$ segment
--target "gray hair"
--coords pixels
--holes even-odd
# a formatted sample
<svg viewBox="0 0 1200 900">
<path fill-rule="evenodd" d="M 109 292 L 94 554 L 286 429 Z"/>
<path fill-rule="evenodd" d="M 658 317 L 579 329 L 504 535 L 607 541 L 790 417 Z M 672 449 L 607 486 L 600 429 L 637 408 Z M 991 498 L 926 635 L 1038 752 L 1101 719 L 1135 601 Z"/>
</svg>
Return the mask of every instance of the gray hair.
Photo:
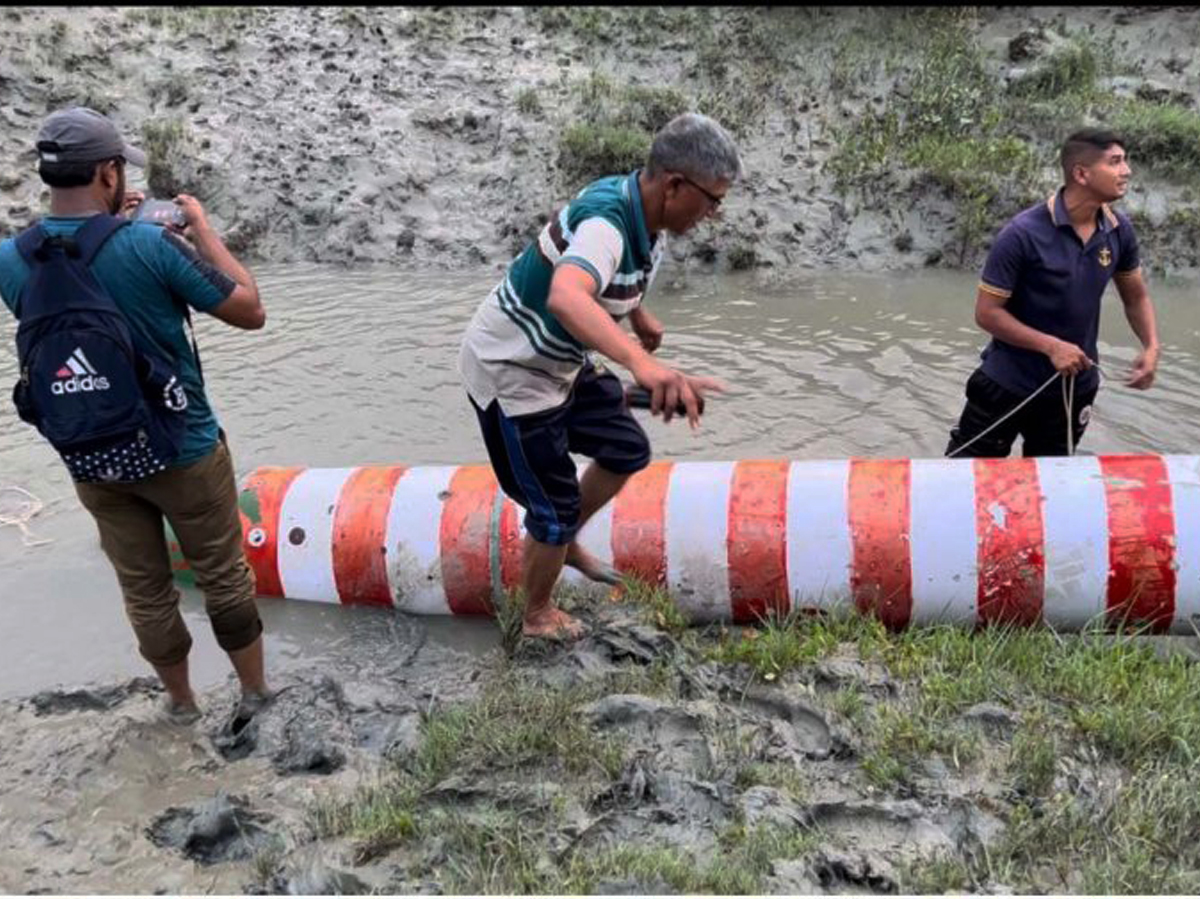
<svg viewBox="0 0 1200 900">
<path fill-rule="evenodd" d="M 697 179 L 735 181 L 742 175 L 742 164 L 733 140 L 723 127 L 711 118 L 697 113 L 684 113 L 671 120 L 655 136 L 649 154 L 647 166 L 648 174 L 653 176 L 662 171 L 674 171 Z"/>
</svg>

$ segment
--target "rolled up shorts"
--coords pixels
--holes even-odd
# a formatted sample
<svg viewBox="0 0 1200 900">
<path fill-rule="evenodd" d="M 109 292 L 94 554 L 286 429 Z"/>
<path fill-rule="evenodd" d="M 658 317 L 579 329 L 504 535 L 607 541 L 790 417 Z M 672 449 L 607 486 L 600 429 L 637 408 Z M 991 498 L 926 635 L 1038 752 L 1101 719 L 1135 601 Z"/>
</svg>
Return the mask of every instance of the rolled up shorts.
<svg viewBox="0 0 1200 900">
<path fill-rule="evenodd" d="M 580 490 L 573 453 L 589 457 L 606 470 L 615 474 L 633 474 L 649 465 L 652 451 L 646 434 L 627 408 L 623 386 L 616 376 L 587 363 L 577 377 L 567 402 L 555 409 L 514 417 L 505 416 L 496 400 L 482 410 L 472 399 L 492 466 L 504 493 L 525 509 L 525 529 L 540 543 L 560 545 L 572 542 L 579 528 Z"/>
</svg>

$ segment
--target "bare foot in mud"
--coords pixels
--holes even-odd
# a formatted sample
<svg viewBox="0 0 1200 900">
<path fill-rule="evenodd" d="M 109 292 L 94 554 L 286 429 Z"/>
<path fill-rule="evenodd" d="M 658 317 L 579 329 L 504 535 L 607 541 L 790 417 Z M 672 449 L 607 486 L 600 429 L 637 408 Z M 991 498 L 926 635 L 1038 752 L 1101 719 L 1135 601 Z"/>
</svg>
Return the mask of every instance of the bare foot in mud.
<svg viewBox="0 0 1200 900">
<path fill-rule="evenodd" d="M 573 541 L 568 547 L 565 564 L 581 572 L 584 576 L 593 581 L 619 587 L 622 582 L 620 573 L 611 565 L 598 559 L 586 550 L 577 542 Z"/>
<path fill-rule="evenodd" d="M 523 623 L 523 635 L 528 638 L 537 638 L 572 641 L 582 637 L 585 631 L 583 623 L 559 609 L 552 607 L 532 619 L 527 615 Z"/>
</svg>

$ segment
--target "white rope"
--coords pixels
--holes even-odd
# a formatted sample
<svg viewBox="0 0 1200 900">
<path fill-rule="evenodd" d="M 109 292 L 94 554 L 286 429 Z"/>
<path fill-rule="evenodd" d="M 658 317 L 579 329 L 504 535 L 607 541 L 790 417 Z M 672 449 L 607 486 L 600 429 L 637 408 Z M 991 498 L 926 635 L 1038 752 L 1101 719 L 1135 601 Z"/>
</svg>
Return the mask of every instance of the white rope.
<svg viewBox="0 0 1200 900">
<path fill-rule="evenodd" d="M 54 539 L 39 539 L 35 538 L 26 523 L 40 513 L 44 508 L 43 502 L 29 491 L 17 486 L 5 486 L 0 492 L 13 492 L 19 494 L 23 499 L 16 502 L 10 514 L 7 504 L 0 506 L 0 526 L 15 525 L 22 532 L 22 542 L 25 547 L 33 547 L 51 543 Z"/>
<path fill-rule="evenodd" d="M 1074 420 L 1073 415 L 1075 380 L 1075 375 L 1073 374 L 1062 380 L 1062 392 L 1067 424 L 1066 429 L 1066 439 L 1069 457 L 1075 455 L 1073 430 Z"/>
<path fill-rule="evenodd" d="M 1064 407 L 1066 415 L 1066 435 L 1068 455 L 1075 455 L 1073 428 L 1073 412 L 1076 375 L 1063 376 L 1057 371 L 1052 376 L 1015 407 L 985 429 L 947 455 L 948 459 L 954 457 L 983 437 L 1014 415 L 1057 379 L 1061 377 Z M 1094 364 L 1099 374 L 1104 375 L 1098 364 Z"/>
<path fill-rule="evenodd" d="M 1060 373 L 1056 372 L 1050 378 L 1015 407 L 1000 418 L 986 429 L 963 444 L 946 456 L 953 457 L 958 454 L 989 433 L 1020 410 L 1030 402 L 1056 379 L 1060 377 Z"/>
</svg>

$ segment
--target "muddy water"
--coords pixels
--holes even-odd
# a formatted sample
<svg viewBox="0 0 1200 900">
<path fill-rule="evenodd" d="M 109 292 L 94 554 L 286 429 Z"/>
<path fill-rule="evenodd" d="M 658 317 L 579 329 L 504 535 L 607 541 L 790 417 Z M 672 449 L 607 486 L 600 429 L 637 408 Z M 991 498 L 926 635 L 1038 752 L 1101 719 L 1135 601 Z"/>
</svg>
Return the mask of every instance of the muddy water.
<svg viewBox="0 0 1200 900">
<path fill-rule="evenodd" d="M 645 419 L 658 454 L 676 458 L 935 456 L 940 453 L 982 340 L 972 321 L 973 275 L 935 272 L 886 277 L 818 273 L 788 281 L 758 275 L 714 277 L 678 268 L 666 275 L 652 304 L 668 328 L 664 359 L 727 379 L 733 390 L 713 404 L 700 432 Z M 496 275 L 491 269 L 448 274 L 292 266 L 258 272 L 271 321 L 263 333 L 241 333 L 209 320 L 198 322 L 198 336 L 212 399 L 231 440 L 239 473 L 263 464 L 329 466 L 374 463 L 432 464 L 483 461 L 483 449 L 453 369 L 459 333 Z M 21 486 L 47 504 L 22 533 L 16 526 L 0 527 L 0 697 L 18 696 L 51 686 L 132 676 L 143 672 L 122 614 L 116 583 L 54 454 L 6 405 L 0 413 L 0 487 Z M 1110 382 L 1082 450 L 1194 452 L 1200 447 L 1200 317 L 1194 284 L 1155 284 L 1154 289 L 1165 347 L 1159 386 L 1144 395 Z M 308 667 L 356 652 L 368 614 L 319 605 L 263 601 L 272 668 Z M 1134 343 L 1114 293 L 1106 299 L 1101 350 L 1105 371 L 1118 376 L 1132 359 Z M 201 686 L 222 680 L 227 670 L 206 629 L 199 596 L 186 594 L 187 619 L 198 639 L 192 663 Z M 468 650 L 494 646 L 495 632 L 489 622 L 426 622 L 431 639 Z M 0 325 L 0 385 L 15 379 L 10 320 Z M 12 514 L 21 496 L 7 489 L 0 494 L 0 513 Z"/>
</svg>

